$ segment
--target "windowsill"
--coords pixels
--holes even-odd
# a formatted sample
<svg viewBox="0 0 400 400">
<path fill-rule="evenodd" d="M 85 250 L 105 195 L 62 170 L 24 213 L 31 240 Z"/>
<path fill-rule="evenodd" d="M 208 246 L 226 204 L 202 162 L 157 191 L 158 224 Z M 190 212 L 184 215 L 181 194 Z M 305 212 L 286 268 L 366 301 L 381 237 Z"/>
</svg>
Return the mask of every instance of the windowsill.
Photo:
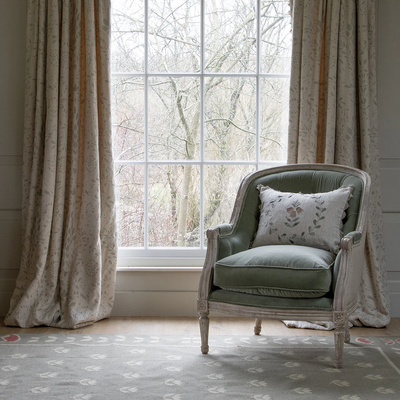
<svg viewBox="0 0 400 400">
<path fill-rule="evenodd" d="M 201 271 L 204 263 L 204 257 L 163 257 L 142 257 L 134 258 L 128 257 L 124 258 L 120 257 L 117 263 L 117 271 L 131 272 L 136 271 L 145 271 L 150 272 L 159 271 L 170 272 L 175 271 L 179 272 L 196 271 Z"/>
<path fill-rule="evenodd" d="M 117 267 L 117 272 L 198 272 L 202 270 L 202 267 Z"/>
</svg>

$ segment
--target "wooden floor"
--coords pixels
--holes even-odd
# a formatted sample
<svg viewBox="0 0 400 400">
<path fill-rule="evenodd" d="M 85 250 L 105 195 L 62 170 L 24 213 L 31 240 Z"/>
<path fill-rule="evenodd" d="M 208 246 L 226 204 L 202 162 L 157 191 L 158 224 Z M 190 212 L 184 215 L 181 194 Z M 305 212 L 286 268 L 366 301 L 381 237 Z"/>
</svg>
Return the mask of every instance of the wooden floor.
<svg viewBox="0 0 400 400">
<path fill-rule="evenodd" d="M 194 317 L 189 318 L 183 317 L 111 317 L 111 318 L 100 321 L 95 324 L 79 329 L 73 330 L 69 330 L 46 327 L 38 327 L 27 329 L 23 329 L 12 327 L 6 327 L 4 324 L 4 318 L 0 318 L 0 335 L 13 333 L 48 334 L 122 334 L 155 335 L 171 334 L 186 335 L 199 335 L 198 319 Z M 210 335 L 249 335 L 253 334 L 254 319 L 246 318 L 210 318 Z M 275 320 L 263 320 L 262 330 L 261 335 L 276 336 L 328 336 L 333 335 L 333 331 L 327 331 L 287 328 L 282 322 Z M 380 329 L 363 327 L 359 328 L 353 327 L 350 331 L 351 336 L 400 336 L 400 318 L 392 318 L 390 325 L 385 328 Z"/>
</svg>

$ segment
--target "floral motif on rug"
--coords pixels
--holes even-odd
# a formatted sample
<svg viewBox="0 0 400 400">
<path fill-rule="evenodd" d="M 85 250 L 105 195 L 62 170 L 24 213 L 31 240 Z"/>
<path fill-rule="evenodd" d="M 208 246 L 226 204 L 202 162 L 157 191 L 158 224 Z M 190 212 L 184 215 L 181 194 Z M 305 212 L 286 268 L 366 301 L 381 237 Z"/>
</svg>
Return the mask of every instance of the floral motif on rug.
<svg viewBox="0 0 400 400">
<path fill-rule="evenodd" d="M 400 399 L 400 338 L 361 337 L 355 338 L 344 348 L 344 369 L 333 368 L 334 349 L 333 336 L 298 337 L 238 336 L 210 336 L 210 353 L 204 356 L 200 351 L 200 338 L 196 336 L 79 335 L 43 335 L 11 334 L 0 337 L 0 398 L 9 400 L 20 399 L 48 399 L 52 398 L 80 400 L 97 399 L 160 399 L 164 400 L 245 399 L 261 400 L 320 399 L 357 400 Z"/>
</svg>

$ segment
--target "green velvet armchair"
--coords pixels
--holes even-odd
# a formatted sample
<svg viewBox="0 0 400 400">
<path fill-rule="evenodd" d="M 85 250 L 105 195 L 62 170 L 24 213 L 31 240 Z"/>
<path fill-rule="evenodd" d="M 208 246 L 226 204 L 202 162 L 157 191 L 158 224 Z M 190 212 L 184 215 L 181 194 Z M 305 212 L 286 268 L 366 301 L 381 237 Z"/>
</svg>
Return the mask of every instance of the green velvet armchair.
<svg viewBox="0 0 400 400">
<path fill-rule="evenodd" d="M 254 333 L 260 335 L 262 318 L 271 319 L 307 321 L 333 321 L 335 328 L 335 368 L 342 368 L 344 342 L 349 343 L 348 318 L 356 308 L 364 259 L 364 252 L 366 233 L 366 219 L 370 188 L 370 176 L 363 171 L 345 166 L 321 164 L 296 164 L 267 169 L 248 174 L 240 185 L 230 223 L 220 225 L 207 231 L 208 244 L 206 257 L 199 285 L 197 308 L 200 316 L 201 350 L 203 354 L 208 354 L 209 312 L 216 311 L 232 315 L 256 318 Z M 340 191 L 344 193 L 346 203 L 337 219 L 340 224 L 339 236 L 332 246 L 323 242 L 335 229 L 327 214 L 335 207 L 327 201 L 337 193 L 344 198 Z M 292 195 L 304 197 L 305 201 L 311 201 L 315 211 L 307 227 L 297 234 L 280 233 L 276 221 L 262 219 L 272 216 L 282 218 L 281 225 L 293 232 L 307 213 L 301 203 Z M 265 203 L 261 203 L 263 189 L 269 191 Z M 259 237 L 263 228 L 266 236 L 266 244 Z M 323 231 L 323 223 L 328 224 L 329 231 Z M 315 245 L 313 241 L 322 239 L 322 244 Z M 289 206 L 285 205 L 286 200 L 290 202 Z"/>
</svg>

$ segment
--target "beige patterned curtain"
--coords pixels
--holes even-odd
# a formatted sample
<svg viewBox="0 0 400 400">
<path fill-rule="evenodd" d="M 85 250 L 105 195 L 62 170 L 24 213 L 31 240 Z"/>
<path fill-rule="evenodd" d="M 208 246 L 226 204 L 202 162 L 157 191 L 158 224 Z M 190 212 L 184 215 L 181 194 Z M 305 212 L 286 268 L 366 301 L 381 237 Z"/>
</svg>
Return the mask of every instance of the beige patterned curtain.
<svg viewBox="0 0 400 400">
<path fill-rule="evenodd" d="M 290 117 L 288 159 L 288 163 L 305 163 L 312 162 L 341 164 L 363 169 L 372 176 L 372 198 L 370 207 L 365 268 L 363 274 L 358 309 L 350 318 L 353 324 L 382 327 L 390 323 L 389 302 L 386 278 L 385 252 L 382 234 L 382 215 L 381 211 L 377 119 L 376 56 L 376 8 L 375 0 L 291 0 L 292 13 L 293 45 L 290 97 Z M 288 323 L 288 325 L 301 326 L 301 323 Z M 333 328 L 328 324 L 327 328 Z"/>
<path fill-rule="evenodd" d="M 116 263 L 116 236 L 111 135 L 109 63 L 110 53 L 110 0 L 28 0 L 27 39 L 26 97 L 25 106 L 23 188 L 23 243 L 21 267 L 5 324 L 13 326 L 30 327 L 41 324 L 63 328 L 78 328 L 109 316 L 113 305 Z"/>
</svg>

